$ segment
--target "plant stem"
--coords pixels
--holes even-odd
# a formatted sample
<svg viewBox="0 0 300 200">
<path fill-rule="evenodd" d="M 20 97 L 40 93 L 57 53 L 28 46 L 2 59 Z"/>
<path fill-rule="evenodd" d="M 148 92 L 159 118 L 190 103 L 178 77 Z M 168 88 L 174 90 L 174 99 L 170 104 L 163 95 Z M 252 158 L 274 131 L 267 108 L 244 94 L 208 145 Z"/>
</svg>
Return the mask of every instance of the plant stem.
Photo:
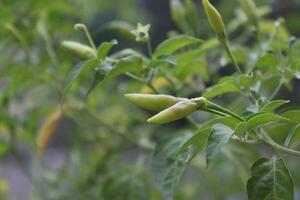
<svg viewBox="0 0 300 200">
<path fill-rule="evenodd" d="M 234 66 L 239 74 L 242 74 L 242 72 L 237 62 L 236 61 L 235 57 L 234 57 L 230 48 L 229 47 L 227 39 L 223 39 L 225 40 L 220 40 L 221 43 L 224 47 L 226 52 L 230 58 L 234 65 Z"/>
<path fill-rule="evenodd" d="M 146 42 L 149 56 L 151 59 L 153 54 L 152 48 L 151 41 L 149 37 L 147 41 L 148 42 Z"/>
<path fill-rule="evenodd" d="M 126 73 L 127 76 L 133 79 L 146 84 L 146 85 L 152 89 L 155 94 L 159 94 L 160 92 L 154 87 L 152 83 L 140 77 L 135 75 L 135 74 L 130 73 Z"/>
<path fill-rule="evenodd" d="M 244 121 L 244 119 L 240 116 L 229 110 L 220 106 L 209 101 L 208 102 L 207 108 L 210 109 L 215 110 L 220 112 L 231 116 L 241 121 Z"/>
<path fill-rule="evenodd" d="M 270 97 L 267 99 L 270 100 L 274 99 L 280 90 L 283 84 L 283 81 L 280 81 L 279 83 L 272 94 L 271 93 Z"/>
<path fill-rule="evenodd" d="M 197 123 L 192 117 L 188 116 L 187 118 L 186 116 L 187 121 L 193 126 L 194 126 L 194 128 L 198 129 L 200 127 Z"/>
<path fill-rule="evenodd" d="M 131 78 L 140 82 L 145 83 L 146 83 L 146 80 L 132 73 L 128 72 L 127 71 L 126 75 Z"/>
<path fill-rule="evenodd" d="M 265 133 L 264 132 L 260 134 L 262 135 L 255 134 L 263 141 L 263 142 L 269 145 L 275 150 L 279 152 L 284 153 L 286 154 L 295 156 L 300 157 L 300 152 L 298 151 L 287 148 L 278 144 L 270 137 Z"/>
<path fill-rule="evenodd" d="M 147 84 L 149 88 L 150 87 L 152 89 L 155 94 L 160 94 L 160 92 L 154 87 L 152 83 L 149 83 Z"/>
<path fill-rule="evenodd" d="M 88 41 L 93 49 L 96 51 L 97 50 L 94 42 L 89 31 L 88 30 L 85 24 L 75 24 L 75 30 L 83 30 L 88 40 Z"/>
<path fill-rule="evenodd" d="M 201 110 L 214 114 L 221 116 L 228 116 L 228 115 L 223 113 L 216 110 L 211 109 L 207 108 Z"/>
</svg>

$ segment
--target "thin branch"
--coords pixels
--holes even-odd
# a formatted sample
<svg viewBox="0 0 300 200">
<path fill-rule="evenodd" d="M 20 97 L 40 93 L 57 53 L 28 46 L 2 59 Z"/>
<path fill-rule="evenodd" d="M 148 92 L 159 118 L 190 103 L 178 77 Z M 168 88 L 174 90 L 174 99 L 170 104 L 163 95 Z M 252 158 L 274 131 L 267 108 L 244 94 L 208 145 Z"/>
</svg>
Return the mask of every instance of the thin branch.
<svg viewBox="0 0 300 200">
<path fill-rule="evenodd" d="M 93 40 L 90 33 L 87 28 L 85 24 L 75 24 L 74 26 L 75 30 L 83 30 L 88 40 L 88 41 L 93 49 L 96 51 L 97 49 Z"/>
<path fill-rule="evenodd" d="M 296 157 L 300 157 L 300 151 L 293 150 L 280 145 L 277 143 L 269 136 L 264 132 L 263 131 L 260 135 L 256 133 L 256 134 L 260 139 L 262 141 L 266 144 L 270 146 L 276 151 L 289 155 L 296 156 Z"/>
<path fill-rule="evenodd" d="M 228 41 L 226 40 L 220 40 L 221 43 L 224 47 L 226 52 L 230 58 L 233 63 L 235 68 L 239 74 L 242 74 L 242 72 L 235 58 L 232 53 L 231 49 L 229 48 Z"/>
</svg>

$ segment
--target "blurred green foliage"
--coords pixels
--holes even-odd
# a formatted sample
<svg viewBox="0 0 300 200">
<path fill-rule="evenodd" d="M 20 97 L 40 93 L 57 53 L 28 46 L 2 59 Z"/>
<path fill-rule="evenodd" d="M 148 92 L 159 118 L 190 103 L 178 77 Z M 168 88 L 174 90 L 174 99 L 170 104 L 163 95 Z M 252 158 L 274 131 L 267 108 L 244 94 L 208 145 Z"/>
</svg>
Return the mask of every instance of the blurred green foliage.
<svg viewBox="0 0 300 200">
<path fill-rule="evenodd" d="M 220 1 L 217 5 L 224 19 L 234 56 L 246 74 L 235 75 L 231 61 L 210 29 L 200 3 L 189 0 L 173 0 L 161 4 L 171 5 L 160 11 L 169 14 L 169 24 L 159 24 L 164 14 L 151 12 L 146 6 L 149 2 L 129 0 L 71 0 L 65 1 L 51 0 L 25 0 L 21 1 L 1 0 L 0 5 L 0 101 L 0 155 L 4 163 L 10 158 L 16 161 L 32 184 L 29 199 L 59 199 L 148 200 L 171 199 L 174 194 L 176 200 L 195 199 L 224 199 L 236 196 L 243 198 L 252 163 L 261 155 L 272 154 L 262 145 L 254 146 L 230 140 L 207 170 L 205 166 L 205 156 L 199 153 L 187 166 L 185 162 L 191 152 L 183 151 L 178 157 L 176 153 L 178 149 L 195 131 L 188 120 L 184 119 L 164 126 L 146 124 L 146 119 L 154 113 L 140 109 L 125 100 L 123 93 L 160 93 L 189 98 L 203 96 L 237 113 L 247 115 L 255 114 L 263 109 L 273 113 L 274 104 L 265 108 L 272 99 L 287 91 L 291 92 L 299 87 L 293 83 L 300 78 L 300 42 L 292 35 L 299 36 L 299 1 L 288 1 L 287 6 L 280 10 L 281 1 L 257 1 L 259 20 L 257 27 L 237 1 Z M 83 60 L 71 54 L 60 44 L 65 40 L 77 41 L 92 48 L 84 33 L 73 29 L 75 23 L 86 23 L 97 48 L 97 59 Z M 282 143 L 292 130 L 292 149 L 299 149 L 299 131 L 292 124 L 281 122 L 263 128 L 277 143 Z M 138 23 L 151 24 L 149 44 L 137 43 L 132 32 Z M 210 128 L 216 120 L 214 114 L 199 112 L 192 114 L 192 120 Z M 296 159 L 286 159 L 294 179 L 298 189 L 300 180 Z M 278 109 L 286 117 L 299 124 L 299 110 L 291 112 Z M 0 178 L 0 193 L 5 200 L 10 198 L 6 181 Z M 248 100 L 249 90 L 255 94 L 255 103 Z M 169 32 L 161 32 L 160 26 L 170 27 Z M 284 22 L 274 17 L 280 14 L 286 17 Z M 59 156 L 63 159 L 62 165 L 55 163 Z M 299 99 L 294 98 L 292 104 L 299 105 Z M 160 7 L 160 1 L 153 1 L 153 5 Z M 22 152 L 21 145 L 28 147 L 26 152 Z M 257 118 L 253 123 L 257 125 L 262 118 Z M 282 86 L 280 91 L 274 92 L 278 85 Z M 255 33 L 255 28 L 259 29 L 261 35 Z M 55 150 L 59 151 L 58 155 L 53 154 Z M 202 142 L 206 143 L 209 135 Z"/>
</svg>

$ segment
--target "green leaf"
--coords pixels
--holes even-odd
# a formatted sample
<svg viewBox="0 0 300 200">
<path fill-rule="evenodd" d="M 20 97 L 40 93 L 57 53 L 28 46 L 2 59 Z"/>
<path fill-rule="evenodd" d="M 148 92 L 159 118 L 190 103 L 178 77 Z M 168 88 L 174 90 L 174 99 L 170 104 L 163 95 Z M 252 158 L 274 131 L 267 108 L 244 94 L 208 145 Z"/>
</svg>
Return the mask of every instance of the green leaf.
<svg viewBox="0 0 300 200">
<path fill-rule="evenodd" d="M 176 154 L 177 156 L 180 152 L 181 153 L 187 149 L 188 147 L 192 146 L 194 147 L 193 152 L 193 153 L 186 161 L 186 163 L 190 162 L 194 157 L 204 149 L 206 144 L 207 144 L 208 138 L 210 134 L 212 129 L 210 128 L 206 128 L 204 129 L 200 128 L 197 132 L 184 143 L 183 144 L 178 150 Z"/>
<path fill-rule="evenodd" d="M 87 91 L 86 96 L 90 95 L 92 92 L 98 85 L 103 84 L 116 77 L 127 72 L 139 72 L 142 67 L 142 63 L 143 63 L 142 59 L 138 56 L 130 56 L 119 60 L 121 61 L 119 61 L 115 66 L 113 66 L 109 63 L 105 62 L 99 67 L 95 70 L 94 77 L 92 82 L 88 90 Z"/>
<path fill-rule="evenodd" d="M 294 200 L 294 183 L 290 174 L 290 173 L 282 159 L 278 159 L 274 156 L 272 159 L 262 158 L 255 162 L 251 169 L 252 177 L 248 180 L 247 185 L 247 192 L 249 200 Z"/>
<path fill-rule="evenodd" d="M 222 95 L 228 93 L 236 93 L 240 92 L 240 88 L 239 87 L 234 79 L 230 79 L 223 81 L 209 88 L 203 93 L 203 97 L 210 98 L 211 98 Z"/>
<path fill-rule="evenodd" d="M 255 104 L 253 104 L 246 108 L 246 113 L 245 111 L 243 115 L 246 116 L 253 116 L 251 115 L 255 114 L 259 112 L 259 106 L 257 101 Z"/>
<path fill-rule="evenodd" d="M 171 37 L 160 44 L 158 46 L 155 50 L 153 55 L 155 59 L 156 58 L 157 58 L 164 55 L 169 55 L 182 48 L 186 46 L 192 45 L 195 44 L 201 44 L 203 41 L 199 39 L 189 36 L 184 35 L 180 35 L 180 36 Z"/>
<path fill-rule="evenodd" d="M 272 113 L 259 113 L 255 114 L 253 115 L 255 116 L 248 118 L 247 123 L 247 128 L 245 129 L 249 130 L 253 129 L 259 126 L 270 122 L 277 121 L 289 122 L 289 119 L 286 118 L 282 116 Z"/>
<path fill-rule="evenodd" d="M 247 123 L 245 122 L 240 122 L 235 128 L 235 133 L 238 135 L 240 135 L 246 132 Z"/>
<path fill-rule="evenodd" d="M 293 109 L 289 110 L 283 113 L 282 116 L 289 119 L 294 122 L 296 123 L 300 123 L 300 116 L 299 118 L 300 114 L 300 110 L 296 109 L 295 111 L 294 109 L 292 110 Z"/>
<path fill-rule="evenodd" d="M 113 46 L 118 44 L 118 41 L 117 40 L 113 40 L 110 42 L 105 42 L 101 43 L 97 50 L 97 54 L 98 58 L 104 60 L 107 56 L 109 52 Z"/>
<path fill-rule="evenodd" d="M 216 47 L 219 45 L 219 41 L 216 39 L 210 39 L 203 42 L 200 47 L 191 49 L 183 52 L 177 55 L 176 53 L 176 56 L 177 60 L 180 65 L 182 65 L 186 64 L 191 61 L 191 60 L 195 58 L 198 59 L 208 50 Z"/>
<path fill-rule="evenodd" d="M 240 120 L 237 120 L 237 119 L 230 116 L 226 116 L 222 117 L 217 117 L 210 120 L 201 125 L 201 129 L 209 128 L 216 124 L 221 123 L 219 124 L 223 124 L 233 129 L 240 123 Z"/>
<path fill-rule="evenodd" d="M 272 101 L 262 107 L 260 111 L 263 112 L 272 112 L 278 108 L 279 107 L 285 104 L 289 103 L 289 101 L 283 100 L 276 100 Z"/>
<path fill-rule="evenodd" d="M 238 79 L 238 80 L 242 87 L 246 89 L 250 89 L 252 83 L 252 79 L 253 77 L 249 75 L 245 74 L 243 74 L 239 76 Z"/>
<path fill-rule="evenodd" d="M 99 64 L 99 60 L 97 59 L 91 59 L 85 62 L 81 62 L 74 66 L 69 73 L 67 77 L 67 78 L 64 90 L 66 92 L 72 85 L 76 79 L 77 79 L 84 68 L 89 68 L 97 66 Z"/>
<path fill-rule="evenodd" d="M 213 126 L 212 132 L 208 139 L 208 143 L 205 151 L 206 153 L 206 159 L 207 167 L 215 157 L 221 150 L 223 146 L 227 143 L 234 133 L 234 131 L 230 128 L 229 127 L 222 124 L 217 124 Z"/>
<path fill-rule="evenodd" d="M 147 59 L 144 55 L 139 52 L 129 48 L 128 48 L 121 50 L 115 53 L 110 56 L 111 58 L 116 60 L 123 59 L 130 56 L 138 56 L 144 59 Z"/>
<path fill-rule="evenodd" d="M 92 92 L 97 86 L 97 85 L 103 81 L 107 72 L 105 69 L 105 67 L 101 67 L 103 68 L 96 69 L 94 75 L 92 82 L 88 90 L 87 91 L 86 96 L 90 95 Z"/>
<path fill-rule="evenodd" d="M 101 83 L 102 84 L 103 84 L 122 74 L 129 72 L 140 72 L 143 66 L 143 59 L 138 56 L 129 56 L 129 57 L 121 59 L 116 65 L 116 66 L 111 69 L 106 75 L 104 79 Z"/>
<path fill-rule="evenodd" d="M 184 78 L 188 75 L 193 74 L 191 73 L 199 74 L 203 80 L 207 81 L 210 79 L 208 69 L 207 71 L 206 65 L 203 60 L 204 59 L 191 59 L 187 64 L 179 65 L 177 66 L 174 71 L 176 76 L 180 78 Z"/>
<path fill-rule="evenodd" d="M 275 55 L 269 53 L 264 55 L 260 58 L 259 58 L 254 67 L 254 69 L 259 69 L 263 71 L 265 71 L 271 69 L 273 70 L 276 69 L 277 65 L 279 64 L 279 60 L 278 59 Z"/>
<path fill-rule="evenodd" d="M 155 184 L 159 190 L 167 200 L 172 200 L 174 195 L 174 190 L 184 170 L 185 166 L 185 162 L 190 155 L 189 151 L 184 151 L 176 155 L 177 150 L 179 146 L 180 146 L 187 140 L 188 136 L 185 134 L 181 134 L 179 135 L 172 135 L 171 137 L 163 139 L 156 147 L 153 157 L 151 169 L 154 177 Z"/>
<path fill-rule="evenodd" d="M 171 55 L 166 55 L 162 56 L 158 58 L 151 61 L 148 66 L 149 68 L 153 68 L 166 65 L 176 66 L 177 64 L 176 58 Z"/>
<path fill-rule="evenodd" d="M 297 125 L 293 127 L 291 131 L 289 133 L 285 140 L 284 145 L 284 146 L 288 147 L 291 143 L 300 138 L 300 124 L 297 124 Z"/>
</svg>

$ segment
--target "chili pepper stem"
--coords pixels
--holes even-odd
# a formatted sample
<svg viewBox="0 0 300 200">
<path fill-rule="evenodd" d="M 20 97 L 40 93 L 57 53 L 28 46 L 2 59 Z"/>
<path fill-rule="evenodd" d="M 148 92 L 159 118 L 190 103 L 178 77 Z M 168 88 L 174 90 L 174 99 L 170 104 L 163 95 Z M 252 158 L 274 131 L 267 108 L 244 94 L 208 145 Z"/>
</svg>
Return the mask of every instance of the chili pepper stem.
<svg viewBox="0 0 300 200">
<path fill-rule="evenodd" d="M 223 113 L 216 110 L 206 108 L 201 110 L 214 114 L 221 116 L 228 116 L 228 115 Z"/>
<path fill-rule="evenodd" d="M 207 108 L 213 110 L 218 111 L 218 112 L 226 114 L 231 116 L 241 121 L 244 121 L 244 119 L 240 116 L 233 112 L 227 109 L 220 106 L 209 101 L 206 103 L 208 103 Z"/>
<path fill-rule="evenodd" d="M 228 41 L 225 37 L 225 39 L 221 38 L 219 38 L 220 43 L 222 44 L 225 49 L 226 52 L 233 63 L 233 64 L 235 68 L 239 74 L 242 74 L 242 72 L 234 56 L 233 55 L 228 43 Z"/>
</svg>

